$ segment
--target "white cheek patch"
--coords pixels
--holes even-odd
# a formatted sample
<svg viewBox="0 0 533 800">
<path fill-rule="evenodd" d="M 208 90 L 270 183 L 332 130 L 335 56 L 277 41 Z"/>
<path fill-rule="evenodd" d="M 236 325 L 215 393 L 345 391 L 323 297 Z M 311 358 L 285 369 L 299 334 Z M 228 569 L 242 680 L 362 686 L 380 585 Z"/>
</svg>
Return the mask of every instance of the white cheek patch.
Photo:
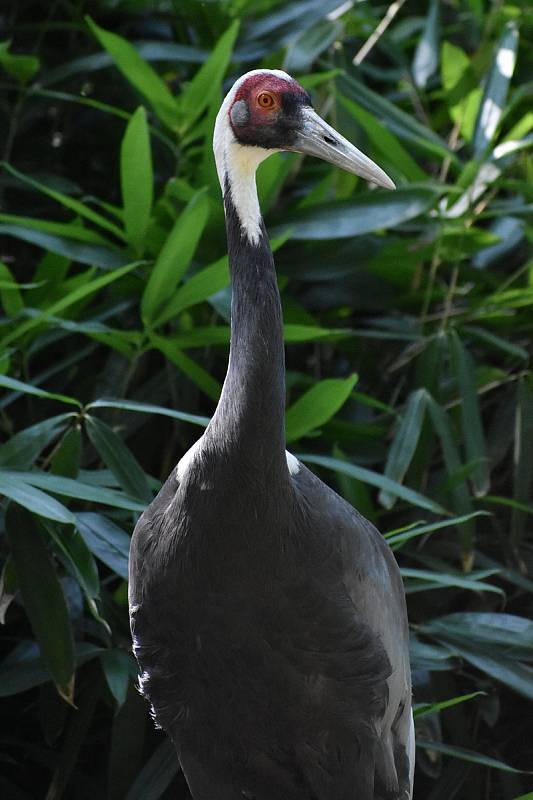
<svg viewBox="0 0 533 800">
<path fill-rule="evenodd" d="M 287 466 L 291 475 L 294 476 L 298 474 L 301 468 L 301 465 L 298 459 L 292 454 L 288 451 L 286 451 L 286 456 Z"/>
<path fill-rule="evenodd" d="M 236 139 L 231 126 L 229 116 L 234 103 L 235 96 L 242 84 L 250 77 L 261 74 L 269 74 L 287 81 L 293 81 L 288 74 L 279 70 L 253 70 L 242 76 L 234 85 L 223 101 L 215 123 L 213 145 L 219 181 L 223 191 L 225 186 L 227 176 L 230 185 L 232 201 L 240 220 L 242 229 L 251 243 L 257 246 L 261 235 L 261 217 L 255 181 L 255 175 L 258 165 L 275 151 L 259 147 L 242 145 Z M 242 108 L 237 108 L 235 114 L 240 115 Z"/>
</svg>

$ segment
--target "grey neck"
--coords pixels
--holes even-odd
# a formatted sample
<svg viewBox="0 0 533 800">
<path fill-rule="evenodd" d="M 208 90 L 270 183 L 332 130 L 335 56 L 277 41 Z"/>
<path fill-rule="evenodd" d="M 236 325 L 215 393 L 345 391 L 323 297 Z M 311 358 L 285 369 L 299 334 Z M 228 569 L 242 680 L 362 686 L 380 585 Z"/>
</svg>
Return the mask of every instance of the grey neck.
<svg viewBox="0 0 533 800">
<path fill-rule="evenodd" d="M 224 197 L 229 260 L 232 290 L 231 325 L 231 343 L 228 369 L 218 406 L 208 430 L 229 457 L 236 457 L 243 469 L 252 470 L 256 468 L 263 474 L 272 472 L 274 476 L 288 476 L 285 454 L 284 410 L 285 400 L 285 373 L 282 312 L 272 253 L 263 222 L 257 243 L 252 243 L 246 234 L 227 185 Z"/>
</svg>

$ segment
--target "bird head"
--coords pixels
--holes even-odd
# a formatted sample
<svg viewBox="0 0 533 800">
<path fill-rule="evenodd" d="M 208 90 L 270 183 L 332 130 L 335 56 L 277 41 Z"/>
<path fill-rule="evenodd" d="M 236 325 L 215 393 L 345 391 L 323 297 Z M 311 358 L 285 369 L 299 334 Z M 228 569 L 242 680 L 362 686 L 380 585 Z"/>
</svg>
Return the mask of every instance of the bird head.
<svg viewBox="0 0 533 800">
<path fill-rule="evenodd" d="M 286 73 L 279 70 L 254 70 L 241 77 L 234 85 L 223 102 L 215 127 L 214 147 L 218 165 L 223 161 L 228 148 L 238 149 L 240 160 L 256 166 L 274 151 L 290 151 L 316 156 L 334 165 L 388 189 L 395 189 L 394 184 L 384 171 L 320 117 L 314 109 L 308 92 L 296 81 Z"/>
</svg>

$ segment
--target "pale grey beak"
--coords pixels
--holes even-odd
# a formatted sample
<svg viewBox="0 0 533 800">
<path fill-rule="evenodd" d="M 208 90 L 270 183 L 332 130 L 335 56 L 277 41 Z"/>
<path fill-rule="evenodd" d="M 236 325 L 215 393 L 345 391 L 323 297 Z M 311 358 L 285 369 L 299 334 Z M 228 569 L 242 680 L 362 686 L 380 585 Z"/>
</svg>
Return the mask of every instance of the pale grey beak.
<svg viewBox="0 0 533 800">
<path fill-rule="evenodd" d="M 304 154 L 316 156 L 338 167 L 363 178 L 368 181 L 388 189 L 395 189 L 395 184 L 384 171 L 327 123 L 310 107 L 302 107 L 303 125 L 298 134 L 293 146 L 287 149 Z"/>
</svg>

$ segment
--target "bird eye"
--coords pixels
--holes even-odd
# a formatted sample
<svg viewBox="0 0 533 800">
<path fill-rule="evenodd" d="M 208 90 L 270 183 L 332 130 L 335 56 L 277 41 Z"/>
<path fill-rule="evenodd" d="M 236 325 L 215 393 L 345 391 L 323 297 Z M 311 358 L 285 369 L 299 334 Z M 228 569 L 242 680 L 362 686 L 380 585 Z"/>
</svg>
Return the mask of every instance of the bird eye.
<svg viewBox="0 0 533 800">
<path fill-rule="evenodd" d="M 274 107 L 275 103 L 274 97 L 270 93 L 266 92 L 261 92 L 257 98 L 257 102 L 259 106 L 265 109 L 270 109 Z"/>
</svg>

